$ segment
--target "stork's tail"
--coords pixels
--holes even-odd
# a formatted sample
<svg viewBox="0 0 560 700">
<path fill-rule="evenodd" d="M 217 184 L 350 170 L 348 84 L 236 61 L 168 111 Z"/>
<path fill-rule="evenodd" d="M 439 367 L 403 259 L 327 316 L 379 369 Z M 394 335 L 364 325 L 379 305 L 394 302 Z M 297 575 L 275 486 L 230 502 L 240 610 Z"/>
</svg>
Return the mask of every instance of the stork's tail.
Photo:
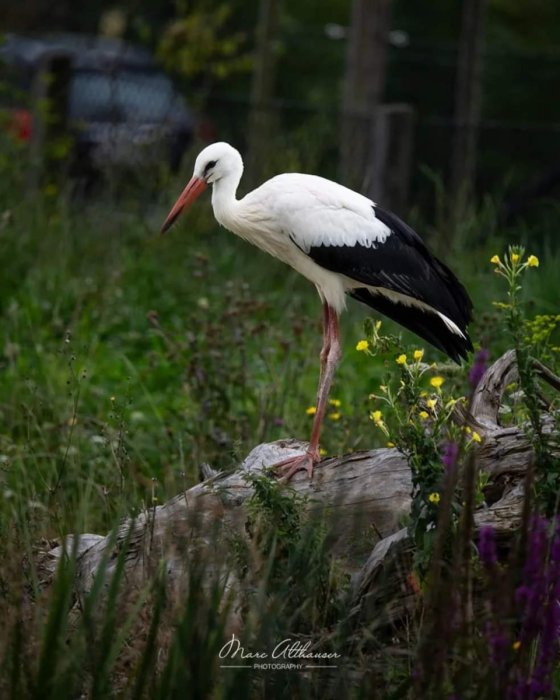
<svg viewBox="0 0 560 700">
<path fill-rule="evenodd" d="M 351 290 L 350 296 L 366 304 L 414 333 L 449 356 L 453 360 L 459 364 L 474 349 L 463 319 L 457 323 L 440 312 L 427 306 L 408 305 L 380 295 L 374 294 L 365 288 Z"/>
</svg>

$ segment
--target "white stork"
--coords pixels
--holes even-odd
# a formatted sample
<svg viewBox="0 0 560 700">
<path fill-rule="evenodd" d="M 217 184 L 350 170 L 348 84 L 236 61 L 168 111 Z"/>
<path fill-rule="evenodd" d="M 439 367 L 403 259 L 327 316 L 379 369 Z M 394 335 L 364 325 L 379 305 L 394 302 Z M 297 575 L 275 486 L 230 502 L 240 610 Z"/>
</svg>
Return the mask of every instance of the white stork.
<svg viewBox="0 0 560 700">
<path fill-rule="evenodd" d="M 347 294 L 401 324 L 458 362 L 473 348 L 466 328 L 471 319 L 472 303 L 465 289 L 448 267 L 431 254 L 415 231 L 395 215 L 350 189 L 318 176 L 292 173 L 277 175 L 238 201 L 236 193 L 243 171 L 242 158 L 238 151 L 227 143 L 219 142 L 206 147 L 196 159 L 193 176 L 171 210 L 162 227 L 162 233 L 168 230 L 177 218 L 209 185 L 213 185 L 212 204 L 215 217 L 219 223 L 237 235 L 291 266 L 315 285 L 323 304 L 323 345 L 320 356 L 321 368 L 316 407 L 310 443 L 305 454 L 273 466 L 283 469 L 287 480 L 299 469 L 306 469 L 310 479 L 315 464 L 319 462 L 319 437 L 335 369 L 340 359 L 338 317 L 345 307 Z"/>
</svg>

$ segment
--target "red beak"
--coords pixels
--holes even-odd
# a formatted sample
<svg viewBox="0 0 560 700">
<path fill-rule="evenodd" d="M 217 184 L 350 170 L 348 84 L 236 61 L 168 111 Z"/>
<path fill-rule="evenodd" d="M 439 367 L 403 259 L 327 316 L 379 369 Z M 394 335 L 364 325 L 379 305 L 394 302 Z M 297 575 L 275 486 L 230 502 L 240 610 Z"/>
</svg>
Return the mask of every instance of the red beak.
<svg viewBox="0 0 560 700">
<path fill-rule="evenodd" d="M 192 177 L 174 205 L 164 222 L 161 228 L 161 234 L 165 233 L 170 228 L 181 213 L 185 209 L 193 203 L 198 196 L 206 189 L 207 185 L 206 181 L 202 178 L 196 177 Z"/>
</svg>

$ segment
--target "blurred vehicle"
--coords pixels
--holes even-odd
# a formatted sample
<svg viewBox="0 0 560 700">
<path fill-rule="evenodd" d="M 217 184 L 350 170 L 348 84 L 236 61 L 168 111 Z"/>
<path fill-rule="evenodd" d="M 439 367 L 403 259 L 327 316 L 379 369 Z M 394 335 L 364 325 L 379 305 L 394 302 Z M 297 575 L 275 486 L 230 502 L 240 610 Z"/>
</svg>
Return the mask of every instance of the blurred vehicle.
<svg viewBox="0 0 560 700">
<path fill-rule="evenodd" d="M 37 124 L 38 96 L 37 79 L 53 59 L 67 59 L 69 69 L 63 102 L 65 112 L 64 121 L 72 139 L 71 170 L 75 175 L 86 175 L 110 170 L 115 167 L 142 168 L 167 162 L 172 170 L 177 169 L 186 150 L 192 141 L 197 124 L 196 119 L 169 77 L 159 68 L 149 51 L 121 40 L 72 34 L 36 38 L 8 35 L 0 48 L 0 79 L 4 84 L 0 99 L 0 107 L 5 113 L 4 126 L 20 140 L 31 140 Z"/>
</svg>

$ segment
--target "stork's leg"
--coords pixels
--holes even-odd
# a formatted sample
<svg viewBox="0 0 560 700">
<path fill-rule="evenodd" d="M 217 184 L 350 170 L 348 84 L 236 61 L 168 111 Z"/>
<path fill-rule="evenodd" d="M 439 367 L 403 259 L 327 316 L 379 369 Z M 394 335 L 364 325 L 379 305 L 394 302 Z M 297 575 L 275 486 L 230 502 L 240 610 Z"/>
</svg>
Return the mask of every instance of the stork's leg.
<svg viewBox="0 0 560 700">
<path fill-rule="evenodd" d="M 335 310 L 325 304 L 326 310 L 326 341 L 323 348 L 321 360 L 321 374 L 318 389 L 316 411 L 314 418 L 310 443 L 310 451 L 316 452 L 316 461 L 319 461 L 319 441 L 322 424 L 328 403 L 328 399 L 335 372 L 341 357 L 338 322 L 338 317 Z"/>
<path fill-rule="evenodd" d="M 330 336 L 330 318 L 331 312 L 334 313 L 325 301 L 323 304 L 323 343 L 320 355 L 320 368 L 319 387 L 321 386 L 322 380 L 325 372 L 328 355 L 331 343 Z"/>
<path fill-rule="evenodd" d="M 310 444 L 305 454 L 285 460 L 273 466 L 285 472 L 284 477 L 288 481 L 298 470 L 305 469 L 311 479 L 314 467 L 320 460 L 319 441 L 322 424 L 328 403 L 328 398 L 335 372 L 341 356 L 338 325 L 338 317 L 336 311 L 324 303 L 324 332 L 323 345 L 320 356 L 321 366 L 319 385 L 317 395 L 316 411 L 314 415 Z"/>
</svg>

